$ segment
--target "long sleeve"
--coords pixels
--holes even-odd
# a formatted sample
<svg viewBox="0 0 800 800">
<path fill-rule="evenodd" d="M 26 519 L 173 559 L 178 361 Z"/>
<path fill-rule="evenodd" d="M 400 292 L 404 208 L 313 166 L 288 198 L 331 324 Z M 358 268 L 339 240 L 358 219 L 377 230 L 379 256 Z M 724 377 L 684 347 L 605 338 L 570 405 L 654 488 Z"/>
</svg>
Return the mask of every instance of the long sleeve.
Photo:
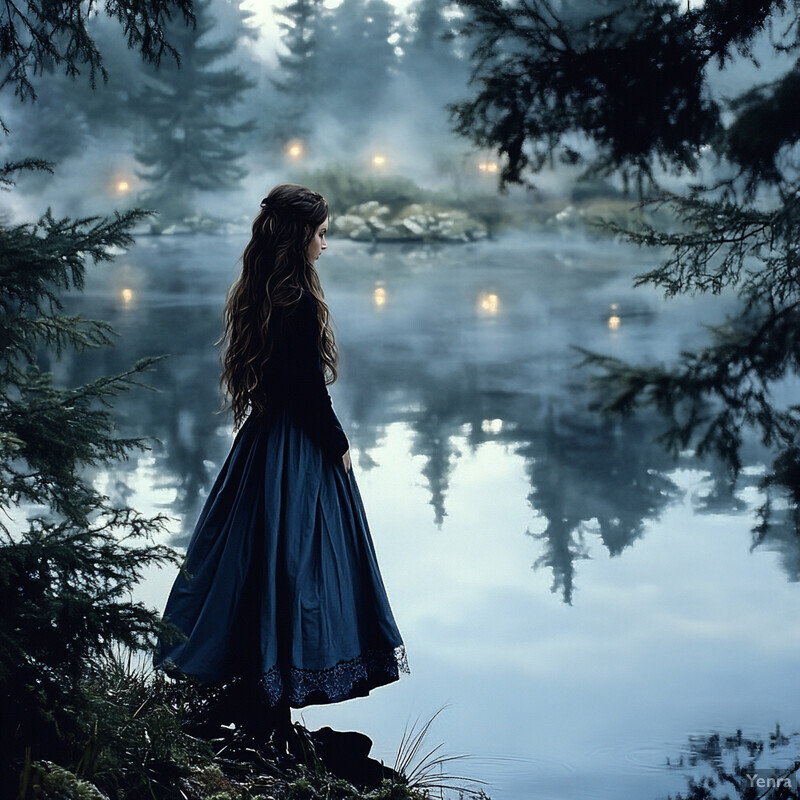
<svg viewBox="0 0 800 800">
<path fill-rule="evenodd" d="M 287 360 L 287 374 L 286 399 L 290 413 L 331 459 L 339 459 L 349 448 L 348 440 L 333 409 L 331 399 L 326 386 L 322 361 L 319 349 L 318 323 L 316 313 L 316 300 L 310 293 L 304 292 L 300 301 L 285 318 L 284 323 L 282 349 Z"/>
</svg>

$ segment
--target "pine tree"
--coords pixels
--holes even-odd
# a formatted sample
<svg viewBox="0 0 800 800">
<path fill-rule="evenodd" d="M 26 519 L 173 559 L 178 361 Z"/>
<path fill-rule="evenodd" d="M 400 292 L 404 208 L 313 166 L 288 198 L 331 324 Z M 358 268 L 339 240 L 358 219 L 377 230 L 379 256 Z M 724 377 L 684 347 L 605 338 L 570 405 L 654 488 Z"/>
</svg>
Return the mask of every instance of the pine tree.
<svg viewBox="0 0 800 800">
<path fill-rule="evenodd" d="M 333 115 L 339 115 L 346 108 L 352 133 L 357 133 L 364 120 L 373 121 L 376 115 L 385 109 L 386 98 L 396 60 L 393 47 L 389 40 L 396 23 L 394 11 L 385 0 L 345 0 L 336 8 L 321 44 L 321 58 L 326 71 L 325 92 L 320 99 L 324 110 Z"/>
<path fill-rule="evenodd" d="M 256 84 L 239 68 L 219 64 L 233 55 L 239 39 L 253 34 L 243 21 L 239 30 L 221 39 L 216 37 L 217 21 L 213 13 L 211 0 L 199 0 L 195 6 L 196 24 L 193 28 L 170 26 L 169 36 L 181 54 L 180 64 L 166 64 L 144 75 L 142 88 L 132 103 L 141 119 L 135 156 L 144 169 L 136 173 L 149 184 L 140 202 L 159 211 L 159 226 L 164 227 L 192 215 L 194 211 L 194 197 L 197 192 L 216 191 L 234 187 L 248 172 L 241 164 L 243 136 L 252 129 L 251 121 L 233 122 L 229 120 L 246 91 Z"/>
<path fill-rule="evenodd" d="M 448 5 L 434 0 L 418 0 L 411 8 L 414 13 L 412 28 L 403 41 L 403 55 L 402 72 L 407 75 L 412 75 L 417 82 L 421 82 L 428 98 L 433 90 L 438 100 L 438 95 L 447 95 L 453 100 L 452 94 L 464 92 L 467 76 L 466 63 L 459 58 L 455 51 L 455 32 L 445 15 Z"/>
<path fill-rule="evenodd" d="M 401 42 L 402 56 L 398 72 L 397 88 L 399 94 L 398 103 L 414 109 L 400 123 L 407 124 L 416 146 L 435 167 L 440 174 L 448 174 L 457 182 L 463 175 L 463 144 L 450 130 L 447 107 L 466 92 L 468 76 L 468 62 L 456 52 L 453 26 L 446 13 L 453 5 L 431 0 L 419 0 L 408 9 L 413 13 L 410 26 Z"/>
<path fill-rule="evenodd" d="M 141 375 L 155 359 L 142 360 L 126 372 L 72 388 L 55 386 L 52 375 L 38 364 L 44 354 L 72 350 L 85 351 L 110 344 L 112 332 L 106 324 L 60 313 L 62 291 L 82 288 L 86 259 L 108 260 L 108 249 L 131 244 L 129 229 L 144 214 L 133 212 L 108 219 L 65 220 L 46 214 L 37 223 L 0 227 L 0 339 L 3 345 L 0 357 L 0 586 L 0 690 L 3 706 L 0 750 L 7 759 L 20 758 L 29 746 L 37 757 L 71 755 L 70 747 L 79 746 L 76 713 L 80 705 L 80 682 L 91 660 L 116 643 L 139 649 L 160 629 L 158 615 L 130 598 L 130 591 L 146 567 L 172 559 L 171 551 L 161 546 L 135 543 L 161 530 L 163 517 L 146 518 L 130 508 L 116 507 L 93 486 L 89 467 L 112 463 L 145 442 L 116 436 L 109 407 L 113 397 L 139 383 Z M 0 175 L 7 185 L 14 167 L 6 166 Z"/>
<path fill-rule="evenodd" d="M 648 225 L 630 229 L 610 226 L 612 231 L 639 245 L 666 248 L 670 254 L 661 267 L 637 278 L 637 283 L 661 287 L 667 295 L 735 290 L 741 299 L 741 314 L 713 331 L 712 343 L 682 355 L 673 367 L 634 366 L 590 353 L 587 361 L 598 368 L 604 409 L 625 414 L 644 404 L 662 410 L 667 423 L 662 439 L 672 451 L 694 446 L 698 454 L 713 453 L 724 459 L 734 479 L 741 469 L 740 450 L 746 431 L 754 429 L 775 457 L 760 485 L 767 492 L 756 533 L 762 537 L 774 516 L 773 490 L 788 495 L 792 510 L 790 522 L 800 532 L 800 406 L 785 396 L 785 383 L 800 372 L 800 282 L 797 277 L 800 234 L 800 173 L 795 154 L 800 135 L 797 114 L 800 67 L 795 63 L 781 75 L 724 102 L 710 84 L 713 67 L 726 68 L 737 57 L 749 59 L 757 70 L 764 65 L 752 55 L 758 36 L 768 33 L 773 53 L 795 55 L 800 49 L 800 9 L 797 3 L 778 0 L 746 4 L 711 0 L 694 7 L 668 0 L 619 3 L 608 0 L 559 12 L 549 0 L 530 0 L 510 6 L 496 0 L 458 0 L 468 17 L 464 32 L 473 38 L 473 97 L 452 107 L 456 129 L 480 146 L 496 148 L 503 158 L 502 183 L 528 182 L 530 175 L 558 161 L 582 166 L 589 175 L 621 175 L 654 204 L 668 207 L 678 224 L 669 229 Z M 686 178 L 684 193 L 666 192 L 658 183 L 664 172 Z M 688 184 L 703 168 L 718 176 L 710 185 Z"/>
<path fill-rule="evenodd" d="M 62 293 L 82 289 L 87 261 L 106 262 L 114 249 L 131 245 L 130 229 L 145 216 L 141 211 L 75 220 L 55 218 L 48 209 L 37 222 L 12 224 L 5 213 L 0 224 L 0 607 L 0 794 L 7 798 L 24 791 L 19 775 L 24 763 L 47 758 L 75 762 L 92 738 L 85 715 L 84 682 L 93 665 L 117 646 L 135 649 L 146 646 L 162 628 L 158 614 L 132 599 L 131 592 L 145 568 L 175 560 L 172 551 L 149 540 L 165 525 L 163 516 L 146 517 L 127 506 L 116 506 L 93 485 L 92 470 L 147 446 L 145 441 L 117 436 L 110 407 L 116 395 L 138 384 L 156 359 L 144 359 L 122 373 L 74 387 L 57 386 L 46 365 L 69 349 L 86 354 L 112 343 L 113 333 L 107 324 L 63 313 Z M 86 68 L 91 78 L 104 70 L 102 54 L 87 30 L 83 4 L 76 1 L 54 5 L 46 16 L 27 16 L 14 5 L 0 25 L 0 53 L 6 73 L 4 88 L 13 87 L 20 98 L 32 100 L 45 63 L 60 66 L 71 76 Z M 191 22 L 191 4 L 186 0 L 115 0 L 105 8 L 123 26 L 130 46 L 154 62 L 174 50 L 163 36 L 164 17 L 182 15 Z M 15 175 L 23 170 L 48 171 L 50 165 L 34 158 L 0 166 L 0 189 L 11 190 Z"/>
<path fill-rule="evenodd" d="M 320 87 L 324 72 L 319 53 L 319 37 L 326 14 L 322 0 L 294 0 L 287 5 L 275 10 L 282 18 L 279 24 L 284 51 L 277 55 L 280 74 L 273 83 L 283 97 L 282 107 L 275 125 L 277 135 L 288 140 L 295 137 L 307 137 L 311 132 L 310 116 L 312 99 L 320 95 Z"/>
</svg>

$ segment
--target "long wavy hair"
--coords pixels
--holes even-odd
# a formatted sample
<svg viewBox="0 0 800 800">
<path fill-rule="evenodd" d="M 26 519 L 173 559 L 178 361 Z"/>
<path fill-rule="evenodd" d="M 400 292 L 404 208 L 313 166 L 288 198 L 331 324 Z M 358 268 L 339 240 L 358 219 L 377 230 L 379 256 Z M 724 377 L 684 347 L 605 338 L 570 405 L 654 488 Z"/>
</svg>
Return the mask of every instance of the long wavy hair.
<svg viewBox="0 0 800 800">
<path fill-rule="evenodd" d="M 234 428 L 239 428 L 249 413 L 265 411 L 269 402 L 269 389 L 263 385 L 264 368 L 271 356 L 274 345 L 273 312 L 278 308 L 290 308 L 298 303 L 304 289 L 315 296 L 319 329 L 319 347 L 327 384 L 336 380 L 337 351 L 328 309 L 316 269 L 307 256 L 307 249 L 315 233 L 328 217 L 328 204 L 320 194 L 296 184 L 282 184 L 275 187 L 261 203 L 261 210 L 253 223 L 252 236 L 241 257 L 241 272 L 227 293 L 224 315 L 224 332 L 217 344 L 223 345 L 220 357 L 222 368 L 220 383 L 223 393 L 223 409 L 231 407 L 234 418 Z"/>
</svg>

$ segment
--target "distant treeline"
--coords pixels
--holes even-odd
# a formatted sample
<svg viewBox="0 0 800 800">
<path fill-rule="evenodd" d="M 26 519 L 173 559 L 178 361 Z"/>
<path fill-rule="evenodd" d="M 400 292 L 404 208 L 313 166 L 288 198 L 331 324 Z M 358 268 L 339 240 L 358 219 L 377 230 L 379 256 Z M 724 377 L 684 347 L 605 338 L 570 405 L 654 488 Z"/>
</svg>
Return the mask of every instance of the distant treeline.
<svg viewBox="0 0 800 800">
<path fill-rule="evenodd" d="M 448 3 L 420 0 L 401 16 L 387 0 L 345 0 L 335 8 L 327 8 L 321 0 L 296 0 L 275 9 L 282 35 L 272 52 L 260 39 L 252 15 L 233 0 L 197 0 L 195 27 L 174 20 L 169 36 L 181 54 L 180 65 L 165 54 L 159 66 L 142 62 L 128 47 L 114 23 L 98 15 L 90 25 L 111 78 L 92 92 L 85 91 L 84 82 L 53 71 L 39 86 L 37 104 L 19 104 L 7 97 L 5 112 L 12 130 L 11 157 L 37 156 L 55 163 L 59 174 L 77 171 L 86 190 L 122 197 L 159 209 L 163 216 L 178 220 L 192 213 L 198 193 L 235 187 L 248 173 L 346 162 L 370 172 L 403 172 L 419 179 L 457 179 L 468 147 L 451 132 L 446 105 L 464 97 L 469 69 L 464 43 L 454 35 L 459 16 Z M 476 173 L 493 171 L 477 161 L 468 168 Z M 92 153 L 92 168 L 74 167 Z"/>
</svg>

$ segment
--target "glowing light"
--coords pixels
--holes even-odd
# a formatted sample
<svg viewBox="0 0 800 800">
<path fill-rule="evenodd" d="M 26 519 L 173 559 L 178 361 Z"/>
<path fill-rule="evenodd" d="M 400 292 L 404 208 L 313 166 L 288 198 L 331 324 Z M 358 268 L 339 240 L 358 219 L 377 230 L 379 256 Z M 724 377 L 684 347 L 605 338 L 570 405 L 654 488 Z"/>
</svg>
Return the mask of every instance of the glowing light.
<svg viewBox="0 0 800 800">
<path fill-rule="evenodd" d="M 385 166 L 387 161 L 386 157 L 382 154 L 375 154 L 372 159 L 372 165 L 376 168 L 381 168 Z"/>
<path fill-rule="evenodd" d="M 503 421 L 500 419 L 484 419 L 481 423 L 481 431 L 488 434 L 497 435 L 502 431 L 503 425 Z"/>
<path fill-rule="evenodd" d="M 303 144 L 298 140 L 293 140 L 287 145 L 286 152 L 289 158 L 296 160 L 302 158 L 304 151 Z"/>
<path fill-rule="evenodd" d="M 478 164 L 478 169 L 482 172 L 489 174 L 494 174 L 498 172 L 499 166 L 497 162 L 491 161 L 483 161 Z"/>
<path fill-rule="evenodd" d="M 385 287 L 378 285 L 375 289 L 373 293 L 373 299 L 374 303 L 378 308 L 382 307 L 386 304 L 387 296 Z"/>
<path fill-rule="evenodd" d="M 619 330 L 621 319 L 618 313 L 618 303 L 611 303 L 610 308 L 610 314 L 608 320 L 608 328 L 613 331 Z"/>
<path fill-rule="evenodd" d="M 497 293 L 485 292 L 479 296 L 478 306 L 480 311 L 485 314 L 494 316 L 498 314 L 500 310 L 500 302 Z"/>
<path fill-rule="evenodd" d="M 123 301 L 126 305 L 131 303 L 133 301 L 134 295 L 133 291 L 129 288 L 123 288 L 120 294 Z"/>
<path fill-rule="evenodd" d="M 124 193 L 129 191 L 130 187 L 129 182 L 125 180 L 119 180 L 116 186 L 118 193 Z"/>
</svg>

